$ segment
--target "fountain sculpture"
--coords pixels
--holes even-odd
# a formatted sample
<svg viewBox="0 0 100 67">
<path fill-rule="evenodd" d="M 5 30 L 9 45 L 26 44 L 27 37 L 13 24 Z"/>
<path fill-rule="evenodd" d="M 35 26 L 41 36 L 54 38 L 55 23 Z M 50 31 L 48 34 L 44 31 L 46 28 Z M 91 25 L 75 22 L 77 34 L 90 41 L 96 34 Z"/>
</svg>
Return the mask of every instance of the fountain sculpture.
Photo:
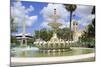
<svg viewBox="0 0 100 67">
<path fill-rule="evenodd" d="M 62 24 L 58 22 L 57 23 L 57 19 L 58 19 L 61 17 L 56 14 L 56 9 L 54 9 L 54 14 L 55 15 L 49 16 L 55 20 L 47 25 L 51 26 L 53 29 L 53 35 L 50 40 L 46 42 L 47 41 L 35 41 L 34 43 L 40 50 L 47 51 L 65 51 L 69 49 L 70 47 L 69 48 L 69 43 L 73 43 L 73 41 L 64 41 L 64 40 L 57 37 L 57 33 L 56 32 L 59 27 L 63 25 Z"/>
</svg>

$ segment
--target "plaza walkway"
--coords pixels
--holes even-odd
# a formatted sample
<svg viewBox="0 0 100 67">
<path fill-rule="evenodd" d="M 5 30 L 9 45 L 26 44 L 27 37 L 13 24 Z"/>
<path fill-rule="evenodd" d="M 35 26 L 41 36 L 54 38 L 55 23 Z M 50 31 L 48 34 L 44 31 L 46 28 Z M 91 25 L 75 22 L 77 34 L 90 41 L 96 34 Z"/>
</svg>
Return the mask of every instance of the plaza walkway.
<svg viewBox="0 0 100 67">
<path fill-rule="evenodd" d="M 67 63 L 72 62 L 79 61 L 80 60 L 90 58 L 94 58 L 95 57 L 95 53 L 91 53 L 89 54 L 77 55 L 73 56 L 69 56 L 55 57 L 40 57 L 26 58 L 21 58 L 15 57 L 11 57 L 11 64 L 12 66 L 21 65 L 33 65 L 42 64 L 46 64 L 59 63 L 63 63 L 67 62 L 65 63 L 69 62 Z"/>
</svg>

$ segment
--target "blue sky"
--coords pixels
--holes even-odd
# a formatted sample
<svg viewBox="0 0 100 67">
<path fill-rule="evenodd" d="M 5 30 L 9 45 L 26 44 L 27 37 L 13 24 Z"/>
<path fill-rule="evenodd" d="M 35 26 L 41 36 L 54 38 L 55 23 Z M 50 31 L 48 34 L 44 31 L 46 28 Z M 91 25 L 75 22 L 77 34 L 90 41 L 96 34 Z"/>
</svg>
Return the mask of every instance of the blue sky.
<svg viewBox="0 0 100 67">
<path fill-rule="evenodd" d="M 16 2 L 13 0 L 11 2 L 11 16 L 15 18 L 18 24 L 18 32 L 15 33 L 21 33 L 22 31 L 22 20 L 24 15 L 26 19 L 26 22 L 27 28 L 26 32 L 29 33 L 33 34 L 35 30 L 38 30 L 44 28 L 49 28 L 47 29 L 51 28 L 47 25 L 48 23 L 53 21 L 53 19 L 48 16 L 53 15 L 53 9 L 56 8 L 58 13 L 58 17 L 59 16 L 62 18 L 58 19 L 58 22 L 62 23 L 64 25 L 60 28 L 63 28 L 67 26 L 68 28 L 69 24 L 69 15 L 70 17 L 69 13 L 62 4 L 51 4 L 40 2 L 30 2 L 26 1 Z M 80 28 L 78 29 L 84 29 L 87 25 L 91 23 L 91 22 L 94 17 L 94 15 L 91 15 L 91 13 L 93 6 L 77 5 L 77 8 L 73 14 L 73 20 L 77 21 L 79 23 L 78 27 Z"/>
</svg>

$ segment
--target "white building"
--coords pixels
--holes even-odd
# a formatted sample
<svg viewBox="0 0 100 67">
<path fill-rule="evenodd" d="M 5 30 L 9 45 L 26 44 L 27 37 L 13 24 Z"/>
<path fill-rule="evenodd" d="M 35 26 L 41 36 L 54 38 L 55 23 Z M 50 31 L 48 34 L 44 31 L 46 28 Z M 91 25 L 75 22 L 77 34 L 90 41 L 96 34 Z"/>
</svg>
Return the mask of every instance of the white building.
<svg viewBox="0 0 100 67">
<path fill-rule="evenodd" d="M 72 24 L 73 36 L 73 41 L 78 41 L 80 36 L 83 34 L 83 31 L 78 29 L 78 23 L 74 20 L 73 19 Z"/>
</svg>

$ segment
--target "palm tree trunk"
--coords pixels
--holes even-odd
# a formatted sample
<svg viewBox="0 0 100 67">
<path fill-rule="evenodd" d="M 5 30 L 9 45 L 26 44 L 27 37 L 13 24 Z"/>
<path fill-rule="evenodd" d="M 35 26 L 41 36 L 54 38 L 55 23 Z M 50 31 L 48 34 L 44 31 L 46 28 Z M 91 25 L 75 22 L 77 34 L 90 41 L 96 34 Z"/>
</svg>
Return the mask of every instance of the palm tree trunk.
<svg viewBox="0 0 100 67">
<path fill-rule="evenodd" d="M 72 19 L 72 10 L 70 13 L 70 36 L 69 41 L 71 41 L 71 27 L 72 23 L 71 25 Z"/>
</svg>

